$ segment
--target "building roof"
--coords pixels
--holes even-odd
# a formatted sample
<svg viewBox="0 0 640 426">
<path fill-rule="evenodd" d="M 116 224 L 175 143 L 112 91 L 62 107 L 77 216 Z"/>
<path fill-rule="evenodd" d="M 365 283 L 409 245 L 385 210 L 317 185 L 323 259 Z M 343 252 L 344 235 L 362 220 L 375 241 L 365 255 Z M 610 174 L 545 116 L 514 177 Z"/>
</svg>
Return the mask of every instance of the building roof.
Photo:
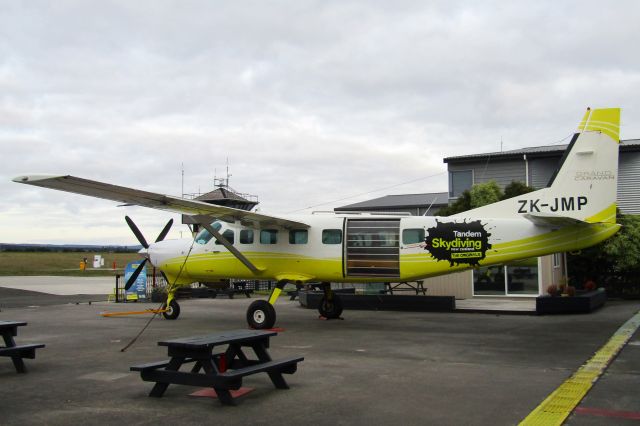
<svg viewBox="0 0 640 426">
<path fill-rule="evenodd" d="M 252 202 L 243 197 L 225 188 L 220 187 L 214 190 L 199 196 L 194 199 L 196 200 L 206 202 L 221 200 L 231 200 L 240 201 L 250 203 Z"/>
<path fill-rule="evenodd" d="M 524 155 L 528 155 L 532 157 L 539 157 L 556 156 L 560 153 L 564 152 L 568 144 L 563 144 L 561 145 L 552 145 L 531 147 L 499 152 L 484 153 L 447 157 L 443 159 L 444 163 L 491 158 L 501 158 L 505 159 L 512 158 L 518 158 Z M 640 151 L 640 139 L 620 140 L 620 151 Z"/>
<path fill-rule="evenodd" d="M 440 192 L 438 193 L 404 194 L 398 195 L 389 195 L 382 197 L 353 204 L 335 208 L 334 211 L 344 211 L 370 209 L 391 208 L 395 209 L 404 208 L 411 208 L 448 205 L 448 192 Z"/>
</svg>

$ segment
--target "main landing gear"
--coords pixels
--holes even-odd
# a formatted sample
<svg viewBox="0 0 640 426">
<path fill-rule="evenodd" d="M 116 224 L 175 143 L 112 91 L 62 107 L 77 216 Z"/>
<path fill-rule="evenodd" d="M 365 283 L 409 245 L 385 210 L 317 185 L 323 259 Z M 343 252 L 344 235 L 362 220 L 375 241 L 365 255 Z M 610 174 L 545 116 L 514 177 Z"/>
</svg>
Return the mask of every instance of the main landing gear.
<svg viewBox="0 0 640 426">
<path fill-rule="evenodd" d="M 340 298 L 331 288 L 330 283 L 322 283 L 322 287 L 324 294 L 319 305 L 318 310 L 321 316 L 327 319 L 338 319 L 343 311 L 343 307 L 342 302 Z"/>
<path fill-rule="evenodd" d="M 247 311 L 246 316 L 247 322 L 252 329 L 270 329 L 274 327 L 276 320 L 276 314 L 274 304 L 288 281 L 284 280 L 278 282 L 272 291 L 267 301 L 263 300 L 259 300 L 252 302 Z M 329 283 L 321 283 L 324 294 L 319 306 L 318 310 L 321 316 L 327 319 L 335 319 L 339 318 L 343 310 L 342 302 L 338 295 L 333 292 Z"/>
</svg>

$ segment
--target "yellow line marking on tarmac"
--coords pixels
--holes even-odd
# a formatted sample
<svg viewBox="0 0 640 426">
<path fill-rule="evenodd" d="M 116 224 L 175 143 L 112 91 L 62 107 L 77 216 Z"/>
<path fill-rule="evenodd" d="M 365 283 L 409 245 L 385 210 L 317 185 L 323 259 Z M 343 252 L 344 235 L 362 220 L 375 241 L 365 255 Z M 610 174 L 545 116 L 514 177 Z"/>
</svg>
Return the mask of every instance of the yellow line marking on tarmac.
<svg viewBox="0 0 640 426">
<path fill-rule="evenodd" d="M 553 392 L 520 423 L 521 426 L 538 425 L 561 425 L 583 398 L 640 326 L 640 312 L 638 312 L 615 332 L 606 344 L 601 348 L 582 366 Z"/>
</svg>

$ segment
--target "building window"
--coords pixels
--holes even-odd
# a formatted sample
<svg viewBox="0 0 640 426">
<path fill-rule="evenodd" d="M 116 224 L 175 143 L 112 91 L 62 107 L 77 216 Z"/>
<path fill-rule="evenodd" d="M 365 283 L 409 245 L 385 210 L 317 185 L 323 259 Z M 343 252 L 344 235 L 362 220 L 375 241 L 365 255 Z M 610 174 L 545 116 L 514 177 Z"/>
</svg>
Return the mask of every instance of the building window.
<svg viewBox="0 0 640 426">
<path fill-rule="evenodd" d="M 322 244 L 342 244 L 342 230 L 338 229 L 326 229 L 322 231 Z"/>
<path fill-rule="evenodd" d="M 289 243 L 292 244 L 307 244 L 308 240 L 308 232 L 305 228 L 304 230 L 290 230 L 289 233 Z"/>
<path fill-rule="evenodd" d="M 459 196 L 466 190 L 470 189 L 473 184 L 473 170 L 463 170 L 459 171 L 449 171 L 449 198 L 455 198 Z"/>
<path fill-rule="evenodd" d="M 260 233 L 260 243 L 263 244 L 276 244 L 277 242 L 277 230 L 268 229 L 266 230 L 261 230 Z"/>
<path fill-rule="evenodd" d="M 403 244 L 413 244 L 425 242 L 425 229 L 405 229 L 402 234 L 402 238 Z"/>
<path fill-rule="evenodd" d="M 240 231 L 240 243 L 243 244 L 253 244 L 254 238 L 254 231 L 252 230 L 246 230 L 246 229 Z"/>
<path fill-rule="evenodd" d="M 474 295 L 505 295 L 505 275 L 504 266 L 500 265 L 495 266 L 481 267 L 473 271 L 474 285 Z"/>
<path fill-rule="evenodd" d="M 234 244 L 234 231 L 229 229 L 223 232 L 222 235 L 230 244 Z M 222 243 L 216 239 L 215 244 L 220 245 L 222 245 Z"/>
</svg>

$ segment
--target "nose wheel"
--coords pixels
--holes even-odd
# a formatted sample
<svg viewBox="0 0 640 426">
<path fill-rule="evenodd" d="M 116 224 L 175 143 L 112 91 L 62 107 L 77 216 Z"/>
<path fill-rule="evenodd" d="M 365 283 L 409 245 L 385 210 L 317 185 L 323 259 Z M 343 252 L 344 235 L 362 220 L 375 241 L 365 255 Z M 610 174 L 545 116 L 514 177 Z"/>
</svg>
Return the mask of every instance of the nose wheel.
<svg viewBox="0 0 640 426">
<path fill-rule="evenodd" d="M 262 300 L 252 302 L 247 311 L 246 318 L 250 327 L 254 329 L 268 329 L 273 328 L 276 320 L 276 313 L 274 308 L 268 301 Z"/>
<path fill-rule="evenodd" d="M 178 303 L 174 300 L 171 300 L 171 301 L 167 307 L 166 303 L 162 305 L 162 310 L 166 309 L 166 311 L 162 313 L 163 317 L 168 320 L 173 320 L 177 319 L 180 313 L 180 307 Z"/>
</svg>

